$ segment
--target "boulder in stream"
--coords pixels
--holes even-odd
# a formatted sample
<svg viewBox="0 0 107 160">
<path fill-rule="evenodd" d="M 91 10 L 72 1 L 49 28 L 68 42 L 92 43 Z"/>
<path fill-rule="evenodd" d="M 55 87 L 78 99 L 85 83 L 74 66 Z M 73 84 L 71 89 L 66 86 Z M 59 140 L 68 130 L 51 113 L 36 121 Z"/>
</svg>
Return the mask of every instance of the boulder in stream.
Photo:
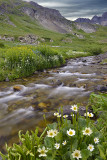
<svg viewBox="0 0 107 160">
<path fill-rule="evenodd" d="M 20 86 L 14 86 L 13 89 L 15 92 L 23 90 L 22 89 L 22 87 Z"/>
<path fill-rule="evenodd" d="M 107 85 L 98 85 L 95 89 L 95 91 L 106 92 L 107 92 Z"/>
</svg>

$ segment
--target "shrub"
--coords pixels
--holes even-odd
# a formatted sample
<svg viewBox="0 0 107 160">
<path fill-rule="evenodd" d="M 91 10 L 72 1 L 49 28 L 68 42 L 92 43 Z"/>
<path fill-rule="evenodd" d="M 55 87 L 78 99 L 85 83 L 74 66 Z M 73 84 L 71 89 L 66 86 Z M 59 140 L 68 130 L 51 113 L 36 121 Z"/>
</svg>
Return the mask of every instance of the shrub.
<svg viewBox="0 0 107 160">
<path fill-rule="evenodd" d="M 64 63 L 64 59 L 58 52 L 54 50 L 49 47 L 43 46 L 36 47 L 28 46 L 22 46 L 20 47 L 13 47 L 5 50 L 5 53 L 2 48 L 1 54 L 2 52 L 1 57 L 0 65 L 1 73 L 3 70 L 7 71 L 8 75 L 6 76 L 11 79 L 10 80 L 22 77 L 28 76 L 34 73 L 36 70 L 41 71 L 45 69 L 59 66 Z"/>
<path fill-rule="evenodd" d="M 26 47 L 15 47 L 8 49 L 6 53 L 5 54 L 5 64 L 4 68 L 11 71 L 15 70 L 17 72 L 21 75 L 23 76 L 27 76 L 31 74 L 36 70 L 35 66 L 36 62 L 36 57 L 34 53 L 33 53 L 31 49 L 29 49 Z"/>
<path fill-rule="evenodd" d="M 89 49 L 88 48 L 88 52 L 89 52 L 93 55 L 98 55 L 102 53 L 102 49 L 99 47 L 93 47 Z"/>
<path fill-rule="evenodd" d="M 5 47 L 4 43 L 0 42 L 0 48 L 4 48 Z"/>
</svg>

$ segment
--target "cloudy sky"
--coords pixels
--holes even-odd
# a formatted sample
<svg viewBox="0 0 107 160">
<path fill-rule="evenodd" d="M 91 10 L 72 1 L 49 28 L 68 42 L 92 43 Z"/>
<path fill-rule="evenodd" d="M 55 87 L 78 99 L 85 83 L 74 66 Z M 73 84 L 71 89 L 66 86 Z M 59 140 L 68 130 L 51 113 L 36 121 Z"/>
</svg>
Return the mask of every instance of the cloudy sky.
<svg viewBox="0 0 107 160">
<path fill-rule="evenodd" d="M 73 20 L 80 17 L 88 18 L 92 18 L 95 15 L 100 15 L 105 12 L 107 12 L 107 0 L 30 0 L 36 2 L 41 5 L 46 7 L 51 8 L 58 9 L 62 15 L 68 19 Z M 27 1 L 31 1 L 29 0 L 24 0 Z"/>
</svg>

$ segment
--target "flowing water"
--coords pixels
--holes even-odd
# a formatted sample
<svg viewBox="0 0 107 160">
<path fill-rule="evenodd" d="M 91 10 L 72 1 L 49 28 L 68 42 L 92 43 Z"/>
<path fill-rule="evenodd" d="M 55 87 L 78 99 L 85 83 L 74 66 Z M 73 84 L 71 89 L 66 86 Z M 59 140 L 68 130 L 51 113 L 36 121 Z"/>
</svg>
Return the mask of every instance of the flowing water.
<svg viewBox="0 0 107 160">
<path fill-rule="evenodd" d="M 36 73 L 31 77 L 25 79 L 17 80 L 14 82 L 0 82 L 0 148 L 3 149 L 6 141 L 9 145 L 13 142 L 17 142 L 17 134 L 20 129 L 24 131 L 28 130 L 33 129 L 38 125 L 42 129 L 44 125 L 43 116 L 45 114 L 49 121 L 55 111 L 61 106 L 65 106 L 77 103 L 84 105 L 86 105 L 90 94 L 93 92 L 98 85 L 105 85 L 107 82 L 107 68 L 106 64 L 100 65 L 102 58 L 107 58 L 107 54 L 102 55 L 104 56 L 100 55 L 95 57 L 88 57 L 73 59 L 68 61 L 66 65 L 60 68 L 50 70 L 38 73 Z M 14 91 L 13 86 L 18 86 L 22 89 L 19 91 Z"/>
</svg>

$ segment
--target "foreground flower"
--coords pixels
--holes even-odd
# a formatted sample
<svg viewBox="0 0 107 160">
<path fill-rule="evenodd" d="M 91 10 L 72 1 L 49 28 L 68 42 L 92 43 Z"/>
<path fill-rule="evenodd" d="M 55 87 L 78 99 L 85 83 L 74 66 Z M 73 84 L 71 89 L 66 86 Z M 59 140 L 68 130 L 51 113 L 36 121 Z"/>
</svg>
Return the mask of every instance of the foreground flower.
<svg viewBox="0 0 107 160">
<path fill-rule="evenodd" d="M 72 116 L 74 117 L 74 114 L 72 112 L 71 115 Z"/>
<path fill-rule="evenodd" d="M 72 154 L 73 158 L 80 159 L 78 158 L 82 158 L 81 153 L 79 150 L 75 150 Z"/>
<path fill-rule="evenodd" d="M 65 142 L 64 140 L 62 144 L 65 145 L 67 144 L 66 139 Z"/>
<path fill-rule="evenodd" d="M 59 149 L 60 145 L 61 144 L 57 143 L 53 146 L 57 149 Z"/>
<path fill-rule="evenodd" d="M 69 129 L 68 131 L 67 129 L 67 134 L 70 136 L 74 136 L 75 134 L 75 130 Z"/>
<path fill-rule="evenodd" d="M 88 144 L 90 145 L 86 148 L 92 152 L 94 150 L 94 146 L 92 144 Z"/>
<path fill-rule="evenodd" d="M 94 117 L 94 114 L 92 113 L 86 112 L 88 113 L 84 113 L 84 116 L 87 116 L 91 118 L 92 117 Z"/>
<path fill-rule="evenodd" d="M 55 136 L 59 133 L 58 130 L 55 129 L 54 132 L 54 136 Z"/>
<path fill-rule="evenodd" d="M 63 118 L 67 118 L 68 116 L 69 115 L 64 115 Z"/>
<path fill-rule="evenodd" d="M 88 113 L 88 117 L 91 117 L 89 118 L 94 117 L 94 114 L 92 113 Z"/>
<path fill-rule="evenodd" d="M 83 135 L 88 135 L 89 136 L 93 133 L 91 129 L 86 127 L 85 130 L 81 131 L 83 132 Z"/>
<path fill-rule="evenodd" d="M 52 129 L 48 131 L 47 132 L 47 136 L 49 137 L 53 137 L 51 138 L 55 137 L 55 134 L 53 129 Z"/>
<path fill-rule="evenodd" d="M 49 151 L 47 150 L 46 150 L 44 146 L 43 147 L 38 149 L 37 151 L 40 153 L 39 157 L 46 157 L 47 155 L 45 154 Z"/>
<path fill-rule="evenodd" d="M 94 139 L 95 144 L 99 143 L 99 140 L 96 136 Z"/>
<path fill-rule="evenodd" d="M 71 106 L 70 110 L 71 109 L 76 112 L 77 112 L 78 108 L 77 109 L 77 105 L 75 105 Z"/>
<path fill-rule="evenodd" d="M 54 116 L 58 116 L 59 114 L 60 113 L 56 112 L 55 111 Z"/>
<path fill-rule="evenodd" d="M 60 118 L 61 116 L 61 114 L 60 114 L 56 117 Z"/>
</svg>

